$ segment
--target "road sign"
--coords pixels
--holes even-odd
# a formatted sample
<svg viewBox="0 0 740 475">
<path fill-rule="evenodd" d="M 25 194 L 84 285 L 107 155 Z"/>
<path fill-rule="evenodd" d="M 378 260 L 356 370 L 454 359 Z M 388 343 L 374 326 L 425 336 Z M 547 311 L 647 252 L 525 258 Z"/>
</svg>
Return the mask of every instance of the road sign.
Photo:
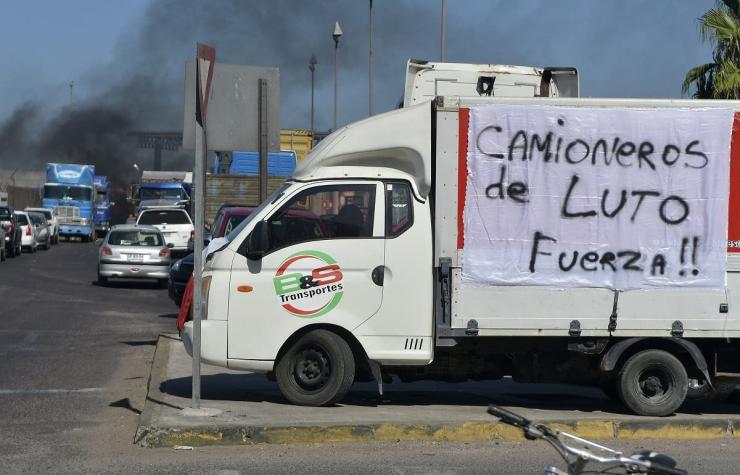
<svg viewBox="0 0 740 475">
<path fill-rule="evenodd" d="M 215 62 L 215 48 L 199 43 L 197 44 L 196 81 L 197 96 L 196 111 L 196 121 L 203 127 L 205 127 L 207 112 L 207 108 L 210 96 L 213 73 Z"/>
</svg>

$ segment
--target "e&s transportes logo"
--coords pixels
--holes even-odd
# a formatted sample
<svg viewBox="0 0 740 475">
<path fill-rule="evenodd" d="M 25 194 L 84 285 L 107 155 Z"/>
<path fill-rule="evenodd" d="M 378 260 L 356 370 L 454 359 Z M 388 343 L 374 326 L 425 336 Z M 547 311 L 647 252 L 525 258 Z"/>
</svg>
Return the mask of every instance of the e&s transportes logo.
<svg viewBox="0 0 740 475">
<path fill-rule="evenodd" d="M 288 257 L 279 267 L 273 279 L 276 295 L 280 297 L 281 306 L 292 314 L 302 318 L 315 318 L 326 314 L 337 306 L 343 295 L 343 275 L 340 267 L 332 257 L 325 253 L 318 251 L 307 250 L 296 253 Z"/>
</svg>

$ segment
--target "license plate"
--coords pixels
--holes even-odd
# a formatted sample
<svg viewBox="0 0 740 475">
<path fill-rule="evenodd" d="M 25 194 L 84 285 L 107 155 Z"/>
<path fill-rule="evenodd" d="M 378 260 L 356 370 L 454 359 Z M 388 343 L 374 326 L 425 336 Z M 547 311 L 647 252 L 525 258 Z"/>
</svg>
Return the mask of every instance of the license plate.
<svg viewBox="0 0 740 475">
<path fill-rule="evenodd" d="M 143 256 L 141 255 L 136 255 L 130 254 L 128 255 L 127 256 L 127 261 L 132 262 L 139 262 L 143 261 Z"/>
</svg>

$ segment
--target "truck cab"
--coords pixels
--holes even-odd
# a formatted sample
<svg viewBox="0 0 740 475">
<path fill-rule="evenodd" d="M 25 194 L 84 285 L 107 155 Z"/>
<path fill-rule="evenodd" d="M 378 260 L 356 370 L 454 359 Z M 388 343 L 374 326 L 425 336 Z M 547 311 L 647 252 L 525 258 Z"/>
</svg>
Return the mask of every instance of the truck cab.
<svg viewBox="0 0 740 475">
<path fill-rule="evenodd" d="M 95 168 L 91 165 L 85 165 L 54 163 L 48 163 L 47 168 L 47 175 L 44 187 L 42 204 L 43 208 L 53 209 L 59 224 L 59 235 L 63 237 L 78 237 L 84 242 L 91 240 L 94 235 L 94 180 Z"/>
<path fill-rule="evenodd" d="M 111 207 L 114 203 L 111 203 L 111 196 L 110 183 L 107 176 L 95 176 L 95 226 L 95 231 L 97 236 L 103 236 L 107 233 L 111 226 Z"/>
</svg>

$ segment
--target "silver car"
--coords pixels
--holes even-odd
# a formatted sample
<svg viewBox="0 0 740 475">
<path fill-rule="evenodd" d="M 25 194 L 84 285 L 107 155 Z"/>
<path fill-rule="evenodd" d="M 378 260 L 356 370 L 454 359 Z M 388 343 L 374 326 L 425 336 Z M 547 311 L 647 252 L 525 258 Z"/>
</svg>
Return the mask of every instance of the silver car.
<svg viewBox="0 0 740 475">
<path fill-rule="evenodd" d="M 162 233 L 156 228 L 152 226 L 128 225 L 114 225 L 100 245 L 98 265 L 98 284 L 103 285 L 107 284 L 109 278 L 123 278 L 156 279 L 162 287 L 166 287 L 169 274 L 169 268 L 171 260 L 171 244 L 166 244 Z"/>
</svg>

